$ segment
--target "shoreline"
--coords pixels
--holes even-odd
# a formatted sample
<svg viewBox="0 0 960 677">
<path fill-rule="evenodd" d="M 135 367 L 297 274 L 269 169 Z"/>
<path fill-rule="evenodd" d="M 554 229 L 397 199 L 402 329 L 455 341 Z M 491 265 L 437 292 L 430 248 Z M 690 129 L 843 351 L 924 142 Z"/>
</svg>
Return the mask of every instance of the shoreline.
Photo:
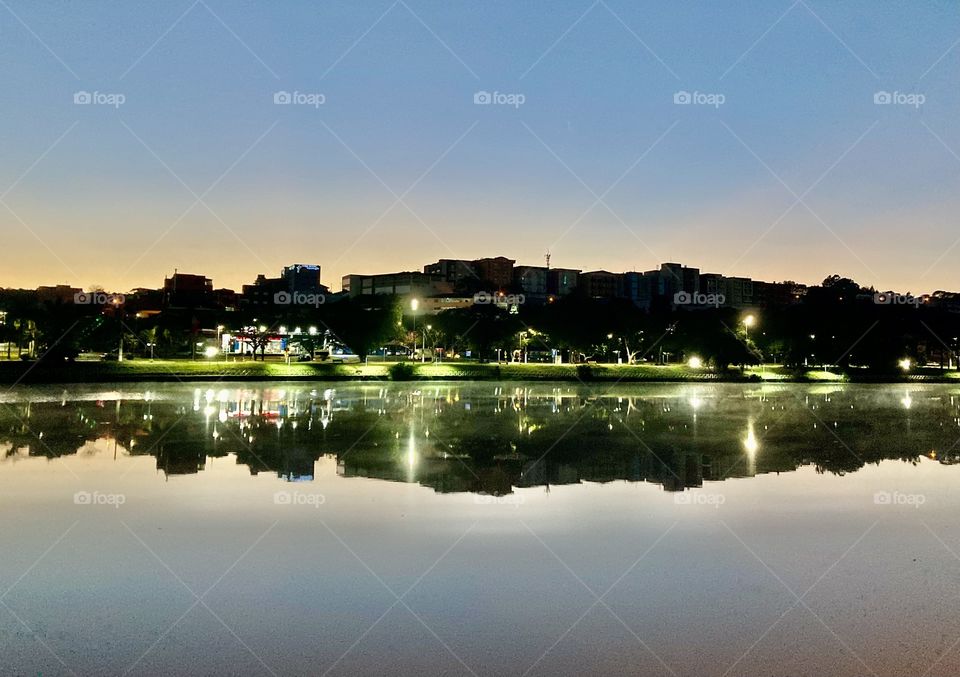
<svg viewBox="0 0 960 677">
<path fill-rule="evenodd" d="M 706 368 L 696 369 L 682 365 L 662 365 L 467 363 L 394 363 L 340 364 L 261 362 L 224 362 L 138 359 L 125 362 L 77 362 L 65 365 L 48 365 L 41 362 L 0 362 L 0 383 L 13 387 L 20 385 L 143 382 L 336 381 L 379 382 L 454 381 L 522 381 L 604 383 L 855 383 L 893 384 L 916 383 L 960 384 L 960 371 L 920 368 L 908 373 L 847 372 L 843 373 L 814 369 L 792 370 L 776 364 L 718 373 Z M 395 368 L 399 364 L 406 364 L 405 368 Z"/>
</svg>

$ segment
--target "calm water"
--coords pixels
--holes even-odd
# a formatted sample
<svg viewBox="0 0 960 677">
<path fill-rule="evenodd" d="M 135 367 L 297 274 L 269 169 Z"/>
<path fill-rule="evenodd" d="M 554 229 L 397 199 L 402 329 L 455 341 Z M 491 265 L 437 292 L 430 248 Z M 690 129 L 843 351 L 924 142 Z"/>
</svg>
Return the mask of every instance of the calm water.
<svg viewBox="0 0 960 677">
<path fill-rule="evenodd" d="M 324 674 L 957 675 L 960 665 L 960 389 L 949 386 L 554 386 L 549 384 L 311 385 L 278 383 L 219 387 L 136 385 L 14 390 L 0 398 L 0 675 L 319 675 Z"/>
</svg>

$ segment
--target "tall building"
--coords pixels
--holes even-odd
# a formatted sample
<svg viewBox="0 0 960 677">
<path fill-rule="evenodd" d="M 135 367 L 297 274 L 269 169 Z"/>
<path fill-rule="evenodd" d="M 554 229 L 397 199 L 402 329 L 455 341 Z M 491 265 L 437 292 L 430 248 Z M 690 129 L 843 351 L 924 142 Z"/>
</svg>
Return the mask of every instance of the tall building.
<svg viewBox="0 0 960 677">
<path fill-rule="evenodd" d="M 520 290 L 525 296 L 527 302 L 542 302 L 546 300 L 548 291 L 548 270 L 546 267 L 534 266 L 515 266 L 513 270 L 514 280 L 514 286 Z"/>
<path fill-rule="evenodd" d="M 668 297 L 680 292 L 685 292 L 689 294 L 694 294 L 701 291 L 700 278 L 700 269 L 688 267 L 678 263 L 662 263 L 660 269 L 660 276 L 664 281 L 663 285 Z"/>
<path fill-rule="evenodd" d="M 289 266 L 284 267 L 281 273 L 281 278 L 287 283 L 287 290 L 285 291 L 310 294 L 311 293 L 323 293 L 328 290 L 321 282 L 321 268 L 319 265 L 307 264 L 294 264 Z"/>
<path fill-rule="evenodd" d="M 513 268 L 515 260 L 500 256 L 498 257 L 477 259 L 472 262 L 473 267 L 481 281 L 491 287 L 491 291 L 504 290 L 509 288 L 513 281 Z"/>
<path fill-rule="evenodd" d="M 243 285 L 242 292 L 242 301 L 248 305 L 274 305 L 276 293 L 284 292 L 291 294 L 327 294 L 330 290 L 320 282 L 321 269 L 319 265 L 311 264 L 293 264 L 283 268 L 278 278 L 268 278 L 262 274 L 258 275 L 253 284 Z"/>
<path fill-rule="evenodd" d="M 581 272 L 579 269 L 549 268 L 547 275 L 547 291 L 549 295 L 559 297 L 570 295 L 575 291 L 579 283 L 579 277 Z"/>
</svg>

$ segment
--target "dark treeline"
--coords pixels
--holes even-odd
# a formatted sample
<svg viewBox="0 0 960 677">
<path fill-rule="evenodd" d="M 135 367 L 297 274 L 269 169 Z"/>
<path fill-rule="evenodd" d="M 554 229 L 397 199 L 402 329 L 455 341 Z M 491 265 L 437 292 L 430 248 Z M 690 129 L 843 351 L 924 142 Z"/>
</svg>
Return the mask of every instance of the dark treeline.
<svg viewBox="0 0 960 677">
<path fill-rule="evenodd" d="M 0 341 L 6 344 L 7 357 L 37 358 L 44 355 L 70 359 L 80 352 L 117 352 L 121 344 L 127 356 L 196 357 L 198 341 L 212 342 L 218 331 L 247 332 L 255 344 L 257 336 L 300 327 L 301 350 L 312 353 L 324 334 L 333 336 L 363 358 L 388 344 L 425 345 L 432 354 L 469 356 L 482 360 L 504 359 L 551 360 L 557 355 L 570 362 L 684 362 L 695 356 L 717 369 L 768 361 L 793 367 L 833 365 L 841 369 L 861 367 L 883 372 L 895 371 L 904 359 L 918 365 L 956 363 L 960 323 L 958 295 L 938 292 L 920 302 L 886 302 L 873 291 L 849 279 L 832 276 L 789 305 L 750 309 L 722 307 L 677 307 L 667 303 L 644 312 L 628 300 L 587 298 L 574 294 L 543 305 L 519 304 L 507 307 L 492 303 L 446 310 L 434 315 L 413 312 L 407 299 L 390 296 L 346 297 L 313 306 L 263 305 L 229 311 L 213 308 L 165 308 L 157 313 L 141 313 L 135 297 L 121 304 L 100 306 L 40 300 L 34 292 L 14 290 L 0 291 Z M 743 320 L 750 315 L 757 321 L 751 327 Z M 318 334 L 308 335 L 306 327 L 315 327 Z"/>
</svg>

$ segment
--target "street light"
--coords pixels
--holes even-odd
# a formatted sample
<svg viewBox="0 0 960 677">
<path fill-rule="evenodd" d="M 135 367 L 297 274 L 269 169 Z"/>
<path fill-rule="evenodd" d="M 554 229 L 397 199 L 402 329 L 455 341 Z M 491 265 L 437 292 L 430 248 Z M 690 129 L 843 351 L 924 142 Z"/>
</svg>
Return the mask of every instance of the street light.
<svg viewBox="0 0 960 677">
<path fill-rule="evenodd" d="M 410 305 L 413 317 L 413 330 L 414 338 L 413 353 L 413 357 L 415 360 L 417 347 L 416 346 L 417 333 L 416 332 L 416 321 L 417 317 L 416 313 L 419 307 L 419 300 L 416 298 L 411 298 Z"/>
<path fill-rule="evenodd" d="M 432 325 L 428 324 L 423 330 L 423 336 L 421 356 L 421 363 L 425 362 L 426 336 L 427 331 L 432 329 Z"/>
<path fill-rule="evenodd" d="M 750 337 L 749 332 L 750 328 L 754 326 L 757 323 L 756 316 L 752 314 L 748 314 L 743 318 L 742 322 L 744 326 L 745 332 L 745 337 L 748 349 L 749 351 L 749 345 Z M 760 360 L 762 370 L 763 368 L 763 357 L 761 353 Z"/>
</svg>

